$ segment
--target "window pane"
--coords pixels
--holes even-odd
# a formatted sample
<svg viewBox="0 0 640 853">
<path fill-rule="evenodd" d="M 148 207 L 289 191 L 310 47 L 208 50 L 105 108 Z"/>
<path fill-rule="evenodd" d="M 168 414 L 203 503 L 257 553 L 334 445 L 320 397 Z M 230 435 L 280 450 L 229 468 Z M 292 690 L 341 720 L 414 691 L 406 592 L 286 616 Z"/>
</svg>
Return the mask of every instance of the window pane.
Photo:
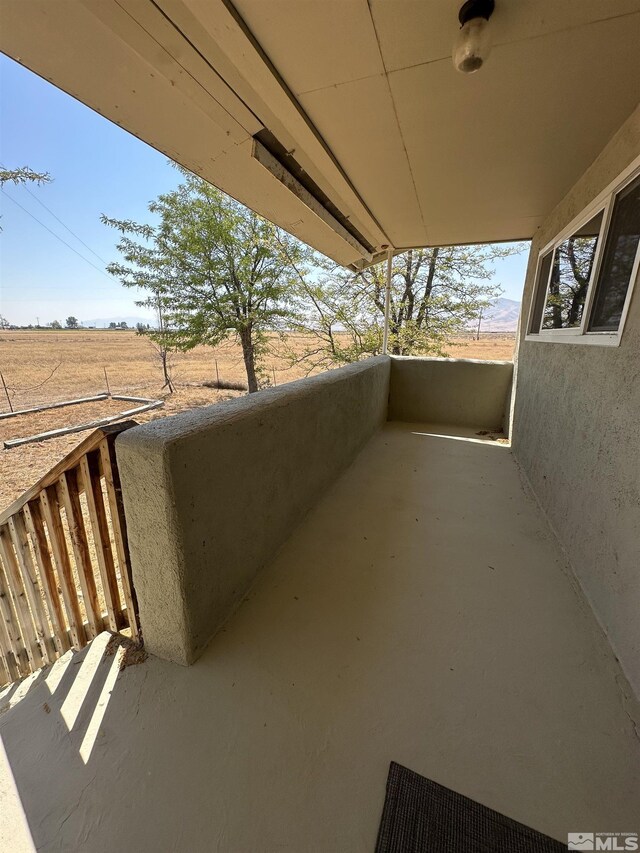
<svg viewBox="0 0 640 853">
<path fill-rule="evenodd" d="M 605 244 L 603 257 L 589 329 L 591 331 L 616 331 L 619 326 L 639 242 L 640 238 L 640 177 L 623 190 L 616 198 Z"/>
<path fill-rule="evenodd" d="M 555 249 L 551 274 L 542 325 L 542 329 L 556 329 L 571 328 L 580 326 L 604 211 L 600 212 Z"/>
<path fill-rule="evenodd" d="M 541 260 L 539 264 L 538 276 L 536 281 L 536 285 L 533 308 L 531 314 L 529 333 L 538 333 L 540 328 L 551 266 L 553 252 L 549 251 Z"/>
</svg>

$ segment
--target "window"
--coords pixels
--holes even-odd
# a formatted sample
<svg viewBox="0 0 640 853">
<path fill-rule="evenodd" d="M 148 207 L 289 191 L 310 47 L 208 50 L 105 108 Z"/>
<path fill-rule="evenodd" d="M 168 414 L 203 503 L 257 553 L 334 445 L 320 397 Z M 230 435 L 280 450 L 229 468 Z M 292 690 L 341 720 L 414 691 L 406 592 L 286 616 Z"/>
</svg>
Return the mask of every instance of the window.
<svg viewBox="0 0 640 853">
<path fill-rule="evenodd" d="M 542 329 L 576 328 L 581 324 L 588 286 L 591 278 L 594 260 L 603 218 L 602 210 L 596 216 L 555 248 L 548 287 L 542 324 Z"/>
<path fill-rule="evenodd" d="M 542 251 L 539 258 L 535 293 L 529 321 L 528 339 L 607 344 L 618 345 L 640 259 L 640 174 L 600 196 L 585 215 Z"/>
<path fill-rule="evenodd" d="M 640 239 L 640 177 L 618 194 L 615 200 L 599 278 L 596 289 L 594 304 L 589 325 L 589 331 L 615 331 L 619 327 L 628 290 L 634 270 Z"/>
</svg>

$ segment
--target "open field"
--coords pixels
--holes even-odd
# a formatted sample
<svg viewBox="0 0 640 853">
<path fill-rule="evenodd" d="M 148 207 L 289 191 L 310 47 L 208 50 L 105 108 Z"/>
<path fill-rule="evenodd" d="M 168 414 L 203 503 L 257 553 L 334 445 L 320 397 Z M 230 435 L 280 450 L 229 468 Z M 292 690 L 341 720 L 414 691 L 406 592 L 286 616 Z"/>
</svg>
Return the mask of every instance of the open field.
<svg viewBox="0 0 640 853">
<path fill-rule="evenodd" d="M 245 381 L 241 352 L 235 344 L 228 344 L 214 349 L 203 347 L 173 356 L 173 377 L 178 389 L 172 396 L 162 391 L 161 371 L 151 342 L 133 332 L 83 331 L 42 332 L 41 331 L 0 331 L 0 369 L 8 387 L 13 408 L 17 410 L 45 403 L 92 395 L 106 390 L 105 368 L 111 392 L 164 399 L 165 407 L 135 417 L 142 422 L 239 396 L 242 392 L 216 390 L 203 387 L 202 383 L 216 378 L 216 359 L 220 379 Z M 7 506 L 77 444 L 87 433 L 78 433 L 9 450 L 0 449 L 0 510 Z M 137 404 L 106 400 L 0 420 L 0 441 L 86 422 L 132 408 Z M 465 337 L 454 340 L 449 348 L 449 356 L 488 359 L 509 359 L 513 356 L 515 334 L 483 334 L 479 342 Z M 291 366 L 283 356 L 280 343 L 276 337 L 264 363 L 271 381 L 280 384 L 305 376 L 306 371 L 303 365 Z M 306 342 L 303 336 L 291 336 L 290 341 L 298 352 L 303 350 Z M 10 411 L 4 392 L 0 386 L 0 412 Z"/>
</svg>

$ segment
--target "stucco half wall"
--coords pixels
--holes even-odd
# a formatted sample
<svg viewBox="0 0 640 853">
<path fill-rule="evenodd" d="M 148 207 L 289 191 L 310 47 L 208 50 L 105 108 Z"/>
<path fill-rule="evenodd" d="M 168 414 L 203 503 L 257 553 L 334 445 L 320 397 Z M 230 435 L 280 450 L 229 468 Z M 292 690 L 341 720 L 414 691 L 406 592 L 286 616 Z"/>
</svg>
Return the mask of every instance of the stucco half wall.
<svg viewBox="0 0 640 853">
<path fill-rule="evenodd" d="M 504 426 L 507 420 L 514 363 L 506 361 L 485 361 L 470 359 L 453 359 L 410 357 L 392 357 L 389 408 L 389 419 L 408 422 L 422 422 L 499 430 Z"/>
<path fill-rule="evenodd" d="M 386 419 L 389 388 L 389 357 L 377 357 L 360 363 L 204 409 L 154 421 L 121 434 L 116 444 L 129 536 L 133 572 L 146 648 L 158 656 L 185 664 L 193 662 L 248 590 L 260 568 L 270 560 L 305 514 Z"/>
<path fill-rule="evenodd" d="M 640 467 L 640 286 L 636 284 L 620 345 L 616 347 L 525 340 L 526 325 L 523 321 L 517 364 L 516 396 L 512 442 L 515 454 L 568 555 L 576 575 L 634 689 L 640 697 Z M 544 223 L 532 244 L 523 304 L 523 318 L 527 318 L 532 298 L 537 254 L 640 154 L 640 106 Z"/>
</svg>

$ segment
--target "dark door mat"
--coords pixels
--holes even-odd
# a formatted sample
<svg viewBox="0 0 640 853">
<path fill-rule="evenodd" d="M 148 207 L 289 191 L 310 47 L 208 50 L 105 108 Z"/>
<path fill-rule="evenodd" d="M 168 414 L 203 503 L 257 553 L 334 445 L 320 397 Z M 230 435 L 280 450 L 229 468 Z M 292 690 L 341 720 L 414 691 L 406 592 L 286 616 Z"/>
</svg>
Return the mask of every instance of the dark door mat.
<svg viewBox="0 0 640 853">
<path fill-rule="evenodd" d="M 384 806 L 375 853 L 562 853 L 566 853 L 567 846 L 559 842 L 393 762 L 390 766 Z"/>
</svg>

